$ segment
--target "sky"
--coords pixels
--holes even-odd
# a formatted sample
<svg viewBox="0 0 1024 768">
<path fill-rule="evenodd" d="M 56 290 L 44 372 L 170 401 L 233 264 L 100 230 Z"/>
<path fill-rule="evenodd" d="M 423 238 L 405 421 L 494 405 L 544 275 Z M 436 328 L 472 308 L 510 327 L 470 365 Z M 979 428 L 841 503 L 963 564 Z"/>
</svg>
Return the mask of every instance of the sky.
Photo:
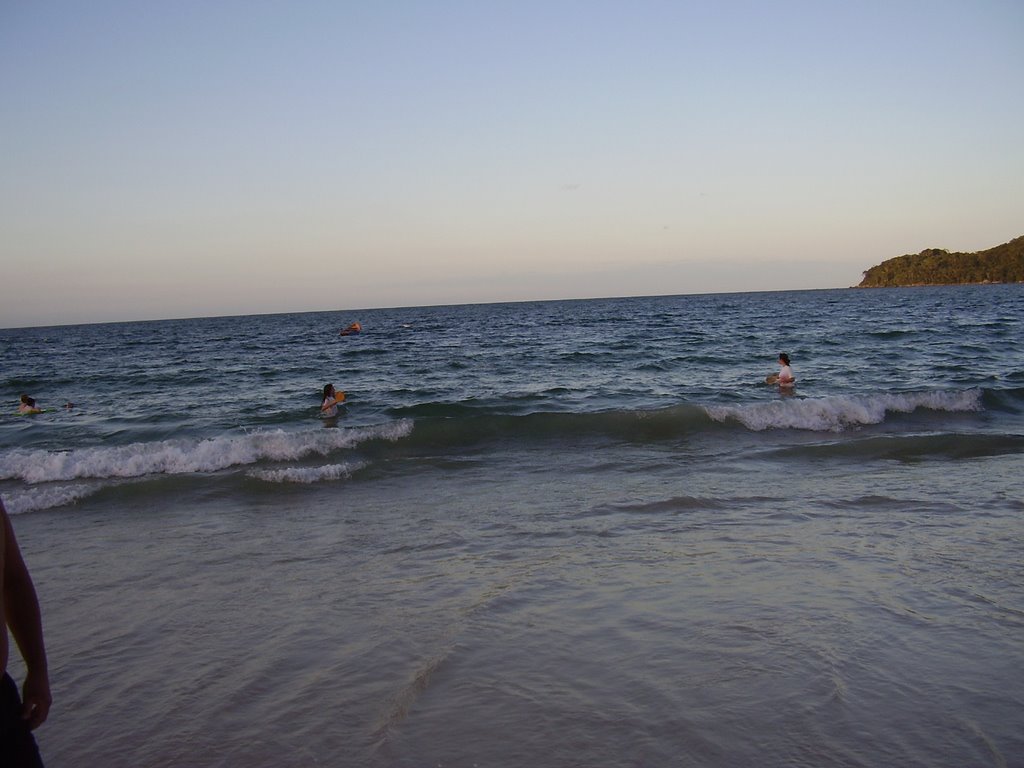
<svg viewBox="0 0 1024 768">
<path fill-rule="evenodd" d="M 0 327 L 498 301 L 849 287 L 858 283 L 864 270 L 888 258 L 932 247 L 973 252 L 1024 235 L 1024 4 L 1017 0 L 721 0 L 578 0 L 386 0 L 359 4 L 342 0 L 180 0 L 176 2 L 4 0 L 0 9 Z"/>
</svg>

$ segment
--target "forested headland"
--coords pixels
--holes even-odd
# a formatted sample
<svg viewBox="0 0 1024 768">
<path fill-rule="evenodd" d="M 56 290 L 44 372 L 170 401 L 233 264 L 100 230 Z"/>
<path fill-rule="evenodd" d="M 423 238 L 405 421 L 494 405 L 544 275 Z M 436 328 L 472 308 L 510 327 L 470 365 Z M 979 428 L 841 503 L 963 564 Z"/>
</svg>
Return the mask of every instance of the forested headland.
<svg viewBox="0 0 1024 768">
<path fill-rule="evenodd" d="M 863 279 L 858 287 L 881 287 L 960 284 L 1024 282 L 1024 235 L 1001 245 L 985 250 L 971 253 L 951 252 L 941 249 L 926 249 L 917 254 L 904 255 L 889 259 L 865 271 Z"/>
</svg>

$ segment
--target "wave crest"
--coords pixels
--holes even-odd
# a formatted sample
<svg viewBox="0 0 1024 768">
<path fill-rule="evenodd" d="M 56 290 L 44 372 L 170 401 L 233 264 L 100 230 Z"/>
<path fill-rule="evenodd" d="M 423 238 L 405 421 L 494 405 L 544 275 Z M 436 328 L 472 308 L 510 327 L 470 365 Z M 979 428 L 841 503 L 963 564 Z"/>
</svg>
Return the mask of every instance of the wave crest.
<svg viewBox="0 0 1024 768">
<path fill-rule="evenodd" d="M 253 470 L 248 473 L 250 477 L 272 483 L 278 483 L 311 484 L 319 482 L 346 479 L 350 477 L 353 473 L 367 465 L 363 462 L 356 462 L 351 464 L 335 464 L 313 467 L 295 467 L 272 470 Z"/>
<path fill-rule="evenodd" d="M 978 390 L 938 391 L 870 396 L 836 396 L 819 399 L 792 399 L 739 406 L 707 406 L 705 410 L 711 418 L 718 422 L 736 421 L 754 432 L 772 429 L 797 429 L 815 431 L 841 431 L 847 427 L 883 423 L 888 413 L 910 413 L 920 409 L 949 412 L 969 412 L 982 410 L 982 392 Z"/>
<path fill-rule="evenodd" d="M 211 472 L 264 461 L 294 461 L 313 455 L 325 455 L 373 440 L 397 441 L 412 432 L 412 422 L 405 420 L 375 427 L 342 429 L 321 429 L 305 432 L 267 431 L 197 440 L 179 440 L 132 444 L 123 446 L 82 448 L 64 452 L 37 450 L 13 450 L 0 457 L 0 480 L 21 480 L 29 484 L 89 479 L 133 478 L 159 474 L 170 475 Z"/>
</svg>

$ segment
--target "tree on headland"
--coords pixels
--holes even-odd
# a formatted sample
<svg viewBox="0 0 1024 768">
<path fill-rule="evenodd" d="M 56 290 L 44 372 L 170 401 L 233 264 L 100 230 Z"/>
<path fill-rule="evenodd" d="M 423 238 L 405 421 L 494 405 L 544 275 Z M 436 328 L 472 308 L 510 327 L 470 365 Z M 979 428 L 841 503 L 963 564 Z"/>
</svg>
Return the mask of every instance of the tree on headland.
<svg viewBox="0 0 1024 768">
<path fill-rule="evenodd" d="M 957 252 L 951 253 L 942 249 L 926 249 L 917 254 L 910 254 L 889 259 L 865 271 L 863 279 L 858 287 L 888 287 L 901 286 L 1024 282 L 1024 235 L 1001 245 L 982 251 L 969 253 Z"/>
</svg>

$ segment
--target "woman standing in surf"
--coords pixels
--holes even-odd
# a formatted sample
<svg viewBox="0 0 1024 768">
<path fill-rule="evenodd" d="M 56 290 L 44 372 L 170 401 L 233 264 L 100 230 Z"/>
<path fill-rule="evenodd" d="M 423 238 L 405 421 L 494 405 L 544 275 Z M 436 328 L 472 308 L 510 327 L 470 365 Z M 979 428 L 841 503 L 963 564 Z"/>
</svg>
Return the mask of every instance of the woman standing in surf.
<svg viewBox="0 0 1024 768">
<path fill-rule="evenodd" d="M 766 379 L 766 383 L 771 384 L 777 384 L 782 388 L 792 388 L 796 382 L 791 367 L 790 359 L 787 353 L 779 353 L 778 362 L 780 366 L 780 370 L 778 374 L 771 374 Z"/>
</svg>

